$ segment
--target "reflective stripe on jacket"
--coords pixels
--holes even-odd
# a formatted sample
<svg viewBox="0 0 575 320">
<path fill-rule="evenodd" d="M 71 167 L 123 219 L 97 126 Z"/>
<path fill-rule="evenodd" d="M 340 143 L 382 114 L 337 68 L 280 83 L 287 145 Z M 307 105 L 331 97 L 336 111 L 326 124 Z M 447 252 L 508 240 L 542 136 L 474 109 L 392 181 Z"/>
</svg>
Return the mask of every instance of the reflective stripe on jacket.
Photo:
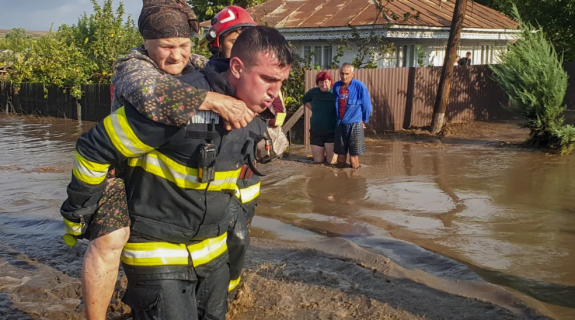
<svg viewBox="0 0 575 320">
<path fill-rule="evenodd" d="M 219 236 L 190 245 L 176 244 L 165 242 L 151 242 L 133 243 L 129 242 L 125 245 L 121 255 L 121 261 L 126 264 L 134 266 L 156 266 L 179 265 L 189 265 L 190 259 L 194 267 L 206 264 L 223 254 L 227 249 L 226 238 L 227 240 L 227 232 Z"/>
</svg>

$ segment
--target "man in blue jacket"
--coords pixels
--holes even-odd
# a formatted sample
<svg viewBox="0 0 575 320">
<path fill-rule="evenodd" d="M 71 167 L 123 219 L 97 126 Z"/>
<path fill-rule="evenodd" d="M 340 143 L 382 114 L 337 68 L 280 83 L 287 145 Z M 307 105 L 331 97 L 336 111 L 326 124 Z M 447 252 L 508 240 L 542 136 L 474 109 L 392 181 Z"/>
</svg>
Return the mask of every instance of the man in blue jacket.
<svg viewBox="0 0 575 320">
<path fill-rule="evenodd" d="M 359 155 L 365 153 L 365 133 L 364 135 L 365 124 L 368 123 L 372 110 L 371 101 L 367 87 L 361 81 L 354 79 L 354 68 L 352 64 L 348 63 L 344 63 L 340 69 L 341 81 L 336 82 L 333 88 L 333 91 L 336 98 L 336 114 L 338 118 L 337 124 L 335 130 L 335 139 L 334 152 L 338 155 L 337 164 L 340 167 L 344 167 L 347 160 L 347 154 L 349 153 L 351 166 L 355 169 L 359 168 Z"/>
</svg>

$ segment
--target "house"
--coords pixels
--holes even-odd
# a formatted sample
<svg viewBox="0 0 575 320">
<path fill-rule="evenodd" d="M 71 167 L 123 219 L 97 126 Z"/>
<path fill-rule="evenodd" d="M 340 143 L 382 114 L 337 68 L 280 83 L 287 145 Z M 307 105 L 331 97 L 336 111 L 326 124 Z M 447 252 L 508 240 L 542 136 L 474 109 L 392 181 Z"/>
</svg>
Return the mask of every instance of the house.
<svg viewBox="0 0 575 320">
<path fill-rule="evenodd" d="M 368 58 L 382 68 L 425 66 L 439 66 L 443 64 L 446 46 L 455 4 L 455 0 L 277 0 L 272 0 L 248 9 L 257 22 L 276 27 L 297 49 L 302 57 L 310 58 L 313 64 L 328 69 L 342 39 L 351 39 L 354 31 L 363 39 L 369 39 L 371 34 L 393 44 L 393 49 L 385 53 L 373 46 Z M 472 64 L 489 64 L 498 62 L 498 55 L 507 49 L 508 41 L 514 40 L 518 23 L 502 13 L 469 0 L 458 53 L 462 58 L 468 50 L 472 55 Z M 350 62 L 357 56 L 360 46 L 357 42 L 346 49 L 339 62 Z M 404 20 L 405 15 L 411 16 Z"/>
</svg>

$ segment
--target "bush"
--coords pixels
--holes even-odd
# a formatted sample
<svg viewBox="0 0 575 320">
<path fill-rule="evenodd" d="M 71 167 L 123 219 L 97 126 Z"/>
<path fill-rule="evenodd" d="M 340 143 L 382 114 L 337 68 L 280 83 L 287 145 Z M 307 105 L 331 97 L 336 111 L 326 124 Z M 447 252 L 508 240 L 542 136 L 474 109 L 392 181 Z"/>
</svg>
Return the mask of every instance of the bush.
<svg viewBox="0 0 575 320">
<path fill-rule="evenodd" d="M 566 107 L 563 103 L 568 83 L 568 77 L 563 68 L 563 60 L 557 53 L 541 29 L 535 30 L 531 24 L 521 21 L 516 8 L 514 8 L 515 15 L 520 24 L 521 32 L 516 41 L 502 57 L 501 64 L 492 66 L 495 81 L 501 86 L 508 96 L 511 110 L 526 118 L 526 122 L 522 126 L 531 129 L 529 142 L 533 145 L 560 149 L 563 154 L 573 150 L 572 146 L 575 141 L 575 129 L 570 126 L 565 126 L 563 115 Z"/>
</svg>

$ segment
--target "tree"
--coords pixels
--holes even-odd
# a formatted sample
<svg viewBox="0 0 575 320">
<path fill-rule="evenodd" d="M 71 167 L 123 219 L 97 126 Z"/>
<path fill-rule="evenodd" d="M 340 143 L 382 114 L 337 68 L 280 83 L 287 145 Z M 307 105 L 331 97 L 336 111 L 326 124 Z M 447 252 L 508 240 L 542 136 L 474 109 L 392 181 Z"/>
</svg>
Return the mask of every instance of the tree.
<svg viewBox="0 0 575 320">
<path fill-rule="evenodd" d="M 357 53 L 351 63 L 357 68 L 377 68 L 378 61 L 384 59 L 396 50 L 394 44 L 379 34 L 379 31 L 383 28 L 391 26 L 398 22 L 405 22 L 411 19 L 418 19 L 421 13 L 411 6 L 406 12 L 395 12 L 387 6 L 396 0 L 376 0 L 375 5 L 377 12 L 372 24 L 365 28 L 360 28 L 348 24 L 347 26 L 351 32 L 351 37 L 344 36 L 334 43 L 338 46 L 338 54 L 334 64 L 339 65 L 339 57 L 343 56 L 343 51 L 356 51 Z M 387 22 L 386 24 L 376 24 L 383 16 Z"/>
<path fill-rule="evenodd" d="M 500 11 L 510 16 L 513 16 L 513 6 L 515 5 L 522 19 L 529 24 L 541 26 L 545 32 L 548 40 L 552 43 L 559 54 L 564 56 L 565 60 L 570 61 L 575 61 L 575 0 L 477 0 L 475 1 Z"/>
<path fill-rule="evenodd" d="M 79 18 L 76 25 L 69 26 L 64 24 L 58 29 L 58 37 L 67 44 L 75 46 L 87 57 L 93 62 L 89 70 L 85 70 L 90 73 L 89 83 L 110 83 L 115 64 L 119 56 L 129 53 L 130 49 L 141 45 L 143 40 L 133 20 L 129 15 L 125 20 L 124 15 L 125 15 L 123 3 L 121 1 L 114 13 L 112 0 L 105 0 L 103 6 L 100 6 L 96 0 L 91 0 L 94 11 L 89 17 L 85 14 Z"/>
<path fill-rule="evenodd" d="M 227 6 L 234 5 L 239 6 L 243 8 L 248 8 L 265 2 L 268 0 L 186 0 L 192 7 L 199 21 L 206 21 L 211 19 L 220 11 Z"/>
<path fill-rule="evenodd" d="M 82 93 L 80 89 L 80 84 L 85 84 L 90 76 L 89 70 L 92 63 L 78 48 L 61 40 L 54 31 L 37 39 L 28 39 L 26 42 L 27 49 L 16 53 L 11 57 L 10 72 L 9 80 L 17 84 L 25 82 L 35 83 L 52 84 L 64 88 L 69 88 L 73 96 L 77 98 L 81 97 Z"/>
<path fill-rule="evenodd" d="M 5 42 L 4 46 L 9 49 L 13 51 L 23 51 L 26 47 L 27 40 L 31 38 L 26 32 L 25 28 L 14 28 L 6 34 L 5 38 Z"/>
<path fill-rule="evenodd" d="M 459 45 L 460 37 L 465 18 L 467 5 L 467 0 L 456 0 L 452 21 L 451 24 L 450 33 L 447 44 L 446 53 L 439 82 L 436 98 L 431 126 L 431 134 L 438 134 L 443 127 L 446 109 L 448 102 L 456 59 L 457 49 Z"/>
<path fill-rule="evenodd" d="M 509 51 L 501 57 L 501 64 L 491 66 L 495 80 L 507 94 L 513 111 L 526 118 L 526 122 L 522 126 L 531 129 L 529 142 L 535 146 L 559 148 L 563 154 L 572 151 L 575 143 L 575 127 L 564 125 L 563 114 L 566 108 L 563 103 L 567 88 L 567 75 L 563 68 L 563 59 L 548 40 L 546 33 L 541 31 L 541 27 L 535 28 L 529 23 L 522 20 L 517 8 L 514 8 L 514 15 L 520 23 L 521 33 L 518 37 L 516 43 L 509 47 Z"/>
</svg>

